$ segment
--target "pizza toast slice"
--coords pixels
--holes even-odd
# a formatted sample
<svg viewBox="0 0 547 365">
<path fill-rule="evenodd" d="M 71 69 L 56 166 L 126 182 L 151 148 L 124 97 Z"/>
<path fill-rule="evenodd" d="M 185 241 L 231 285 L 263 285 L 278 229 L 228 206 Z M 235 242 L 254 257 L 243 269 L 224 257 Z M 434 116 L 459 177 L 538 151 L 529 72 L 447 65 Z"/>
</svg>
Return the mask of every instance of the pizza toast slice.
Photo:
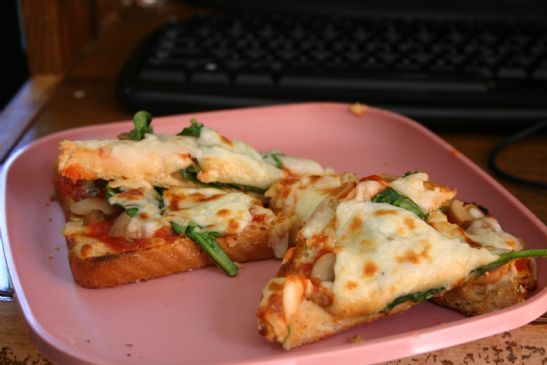
<svg viewBox="0 0 547 365">
<path fill-rule="evenodd" d="M 257 313 L 259 332 L 268 340 L 279 343 L 287 349 L 318 340 L 357 325 L 405 310 L 419 302 L 440 296 L 510 261 L 514 256 L 474 244 L 466 235 L 455 234 L 441 225 L 430 224 L 431 220 L 439 222 L 456 194 L 455 190 L 429 182 L 425 173 L 410 173 L 397 179 L 372 176 L 363 179 L 351 189 L 329 196 L 322 201 L 298 233 L 296 247 L 288 250 L 283 263 L 276 276 L 266 284 Z M 545 250 L 525 252 L 522 256 L 546 255 Z M 443 218 L 447 225 L 457 227 Z"/>
<path fill-rule="evenodd" d="M 468 280 L 462 285 L 432 299 L 436 303 L 456 310 L 467 315 L 476 315 L 490 312 L 501 309 L 523 302 L 537 286 L 537 277 L 534 258 L 522 257 L 510 261 L 482 275 L 475 276 Z M 487 209 L 475 203 L 468 203 L 454 199 L 446 210 L 446 216 L 437 221 L 433 218 L 431 224 L 439 226 L 447 224 L 441 220 L 450 222 L 453 230 L 464 236 L 474 244 L 496 252 L 518 255 L 524 248 L 522 240 L 504 231 L 497 219 L 488 213 Z"/>
<path fill-rule="evenodd" d="M 134 120 L 136 129 L 116 140 L 65 141 L 61 142 L 56 181 L 56 191 L 67 221 L 63 230 L 69 249 L 69 260 L 74 278 L 80 285 L 93 288 L 118 285 L 191 270 L 215 263 L 230 275 L 237 273 L 236 263 L 274 257 L 272 247 L 288 233 L 282 230 L 283 224 L 272 211 L 264 206 L 263 192 L 279 177 L 302 173 L 327 171 L 314 161 L 286 156 L 273 152 L 261 154 L 245 143 L 231 140 L 194 120 L 176 136 L 166 136 L 153 133 L 148 115 L 137 114 Z"/>
</svg>

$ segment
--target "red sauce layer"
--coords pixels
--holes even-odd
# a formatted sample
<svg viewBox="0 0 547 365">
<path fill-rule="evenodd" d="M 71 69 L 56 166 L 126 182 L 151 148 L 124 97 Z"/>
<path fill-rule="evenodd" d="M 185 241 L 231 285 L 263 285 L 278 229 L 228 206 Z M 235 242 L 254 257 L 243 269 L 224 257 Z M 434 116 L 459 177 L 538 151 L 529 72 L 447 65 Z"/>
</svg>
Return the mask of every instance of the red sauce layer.
<svg viewBox="0 0 547 365">
<path fill-rule="evenodd" d="M 155 237 L 161 239 L 166 243 L 173 243 L 179 236 L 174 234 L 169 227 L 164 227 L 157 230 L 152 238 L 132 239 L 121 237 L 113 237 L 108 234 L 112 226 L 113 222 L 109 221 L 102 221 L 86 226 L 86 234 L 106 244 L 114 250 L 119 252 L 130 251 L 151 246 Z"/>
</svg>

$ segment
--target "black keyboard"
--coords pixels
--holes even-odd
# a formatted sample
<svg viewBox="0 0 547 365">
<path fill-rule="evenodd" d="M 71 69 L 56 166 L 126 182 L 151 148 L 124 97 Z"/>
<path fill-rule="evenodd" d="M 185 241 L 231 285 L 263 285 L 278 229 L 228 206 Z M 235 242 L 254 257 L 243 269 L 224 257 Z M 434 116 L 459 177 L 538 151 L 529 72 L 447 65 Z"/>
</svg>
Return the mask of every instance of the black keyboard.
<svg viewBox="0 0 547 365">
<path fill-rule="evenodd" d="M 198 14 L 188 19 L 169 23 L 150 35 L 125 66 L 119 78 L 118 91 L 120 98 L 130 110 L 146 109 L 155 114 L 167 114 L 194 110 L 306 101 L 335 101 L 358 102 L 388 108 L 427 122 L 446 122 L 454 120 L 471 120 L 482 123 L 493 122 L 525 123 L 547 117 L 547 24 L 522 21 L 455 20 L 376 18 L 344 18 L 319 15 L 276 14 Z"/>
</svg>

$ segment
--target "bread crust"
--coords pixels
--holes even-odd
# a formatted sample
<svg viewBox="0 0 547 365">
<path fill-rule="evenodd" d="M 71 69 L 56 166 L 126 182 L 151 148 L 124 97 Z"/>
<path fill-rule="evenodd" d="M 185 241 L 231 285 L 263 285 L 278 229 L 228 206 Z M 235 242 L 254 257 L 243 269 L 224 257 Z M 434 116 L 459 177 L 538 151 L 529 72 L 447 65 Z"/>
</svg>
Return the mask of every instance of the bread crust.
<svg viewBox="0 0 547 365">
<path fill-rule="evenodd" d="M 284 349 L 288 350 L 308 343 L 312 343 L 339 333 L 351 328 L 379 319 L 385 316 L 402 312 L 412 307 L 416 303 L 404 302 L 394 307 L 387 313 L 378 313 L 355 316 L 339 316 L 331 313 L 327 307 L 323 306 L 311 297 L 303 297 L 294 313 L 288 313 L 284 305 L 283 293 L 288 280 L 284 278 L 277 278 L 269 284 L 265 291 L 260 305 L 257 311 L 258 329 L 260 334 L 270 341 L 280 343 Z"/>
<path fill-rule="evenodd" d="M 488 313 L 497 310 L 505 308 L 525 301 L 529 292 L 535 289 L 537 285 L 534 275 L 531 260 L 525 259 L 516 259 L 484 275 L 472 279 L 466 282 L 461 286 L 446 292 L 442 295 L 432 299 L 435 303 L 458 311 L 466 315 L 471 316 Z"/>
<path fill-rule="evenodd" d="M 96 288 L 109 287 L 152 279 L 177 273 L 185 272 L 214 264 L 207 254 L 191 240 L 185 237 L 181 237 L 172 242 L 167 242 L 148 248 L 96 257 L 84 258 L 75 250 L 77 237 L 67 237 L 67 242 L 69 249 L 68 258 L 74 279 L 79 285 L 89 288 Z M 227 255 L 235 262 L 245 262 L 273 258 L 272 249 L 268 246 L 269 228 L 263 225 L 252 223 L 242 234 L 226 236 L 218 239 L 218 243 Z"/>
<path fill-rule="evenodd" d="M 82 233 L 65 235 L 68 251 L 68 259 L 74 280 L 80 285 L 87 288 L 98 288 L 109 287 L 138 282 L 178 273 L 191 271 L 206 266 L 214 265 L 208 254 L 190 239 L 184 236 L 178 237 L 174 240 L 165 240 L 155 237 L 154 244 L 149 247 L 110 253 L 99 256 L 87 257 L 81 253 L 81 242 L 85 242 L 86 235 Z M 216 240 L 224 252 L 235 262 L 247 262 L 273 258 L 274 254 L 270 245 L 273 223 L 252 221 L 242 233 L 225 235 Z M 56 186 L 56 196 L 61 206 L 67 221 L 73 217 L 69 207 L 75 202 L 73 198 L 63 192 L 57 179 Z M 83 224 L 80 218 L 74 222 L 83 228 Z"/>
</svg>

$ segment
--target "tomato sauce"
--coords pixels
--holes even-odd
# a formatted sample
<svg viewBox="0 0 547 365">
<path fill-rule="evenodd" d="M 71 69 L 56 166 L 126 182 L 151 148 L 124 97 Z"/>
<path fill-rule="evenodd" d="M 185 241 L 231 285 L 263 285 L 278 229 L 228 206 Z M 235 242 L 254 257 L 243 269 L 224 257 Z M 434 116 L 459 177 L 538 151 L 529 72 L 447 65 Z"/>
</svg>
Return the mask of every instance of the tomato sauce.
<svg viewBox="0 0 547 365">
<path fill-rule="evenodd" d="M 166 243 L 173 243 L 179 236 L 173 233 L 169 227 L 163 227 L 156 231 L 152 238 L 132 239 L 121 237 L 113 237 L 108 234 L 113 224 L 113 221 L 102 221 L 86 226 L 86 234 L 104 243 L 113 249 L 119 252 L 132 251 L 136 249 L 150 247 L 155 237 L 161 239 Z"/>
<path fill-rule="evenodd" d="M 69 197 L 75 201 L 79 201 L 87 198 L 96 197 L 105 197 L 105 191 L 104 187 L 98 186 L 101 185 L 97 182 L 85 180 L 72 181 L 71 179 L 62 176 L 58 176 L 55 181 L 57 188 L 61 194 Z"/>
</svg>

